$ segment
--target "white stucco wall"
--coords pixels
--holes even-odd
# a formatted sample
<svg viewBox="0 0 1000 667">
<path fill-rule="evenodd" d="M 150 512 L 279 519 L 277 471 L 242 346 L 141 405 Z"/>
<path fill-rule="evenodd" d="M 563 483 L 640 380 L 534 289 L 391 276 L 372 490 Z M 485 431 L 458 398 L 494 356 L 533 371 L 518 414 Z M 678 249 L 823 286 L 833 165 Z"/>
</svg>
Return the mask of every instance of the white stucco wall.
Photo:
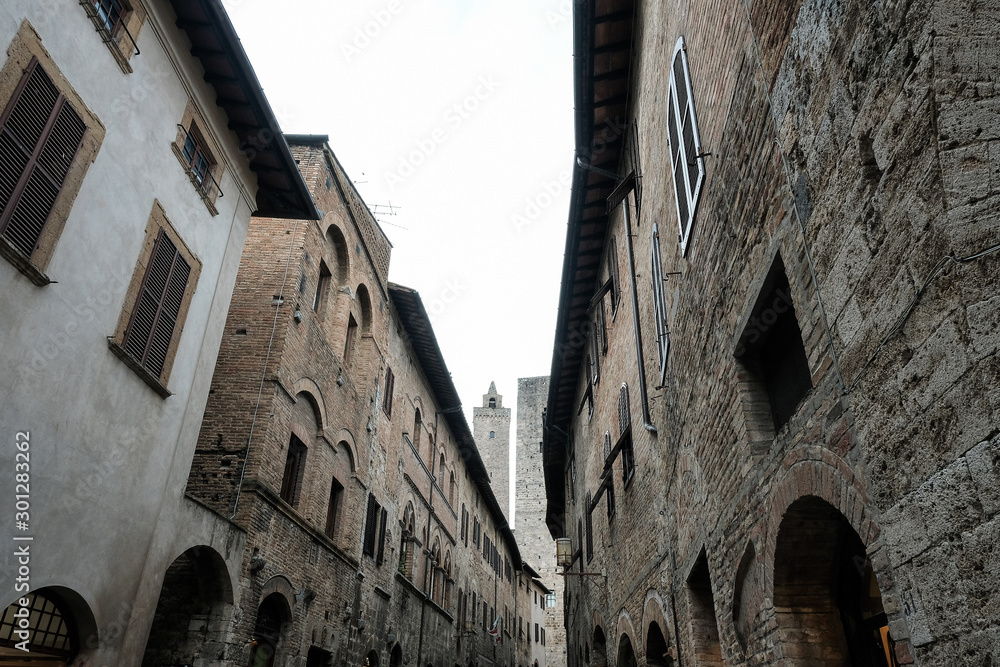
<svg viewBox="0 0 1000 667">
<path fill-rule="evenodd" d="M 131 58 L 132 74 L 123 73 L 77 0 L 8 0 L 0 5 L 0 43 L 5 51 L 24 19 L 30 21 L 62 73 L 106 128 L 105 140 L 87 173 L 46 272 L 54 284 L 37 288 L 6 261 L 0 260 L 0 511 L 0 539 L 10 545 L 14 532 L 14 440 L 16 431 L 31 431 L 31 589 L 60 585 L 78 592 L 93 612 L 102 645 L 90 654 L 92 665 L 139 664 L 165 568 L 189 546 L 214 543 L 234 572 L 243 544 L 228 525 L 182 499 L 249 220 L 255 182 L 209 86 L 203 81 L 201 64 L 190 55 L 186 36 L 174 26 L 174 15 L 167 2 L 147 2 L 148 17 L 137 40 L 142 54 Z M 155 199 L 160 201 L 171 223 L 203 265 L 167 385 L 173 395 L 164 400 L 109 350 L 106 338 L 114 333 Z M 193 97 L 227 163 L 220 185 L 225 195 L 216 201 L 219 215 L 211 216 L 170 148 L 186 106 Z M 4 548 L 0 557 L 0 605 L 15 600 L 13 549 Z"/>
</svg>

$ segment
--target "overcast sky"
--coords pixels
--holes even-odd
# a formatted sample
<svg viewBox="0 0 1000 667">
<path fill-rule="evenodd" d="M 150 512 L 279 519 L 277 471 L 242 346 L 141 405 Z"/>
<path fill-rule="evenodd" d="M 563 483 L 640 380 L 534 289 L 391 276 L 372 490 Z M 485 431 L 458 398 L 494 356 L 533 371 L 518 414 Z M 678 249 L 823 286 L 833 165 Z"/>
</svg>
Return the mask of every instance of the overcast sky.
<svg viewBox="0 0 1000 667">
<path fill-rule="evenodd" d="M 284 132 L 330 135 L 330 144 L 393 244 L 389 280 L 418 290 L 432 317 L 436 334 L 471 424 L 473 410 L 494 380 L 506 406 L 516 408 L 517 378 L 549 374 L 568 211 L 570 173 L 573 159 L 572 40 L 571 0 L 331 0 L 224 0 L 229 13 Z M 383 213 L 390 203 L 399 208 L 392 217 Z"/>
</svg>

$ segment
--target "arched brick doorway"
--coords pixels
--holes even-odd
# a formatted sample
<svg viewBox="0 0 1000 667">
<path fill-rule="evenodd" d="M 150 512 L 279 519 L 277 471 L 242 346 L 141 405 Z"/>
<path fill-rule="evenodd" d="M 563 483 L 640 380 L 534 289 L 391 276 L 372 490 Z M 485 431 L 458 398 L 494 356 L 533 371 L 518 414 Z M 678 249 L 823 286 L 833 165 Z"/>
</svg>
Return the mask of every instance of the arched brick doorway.
<svg viewBox="0 0 1000 667">
<path fill-rule="evenodd" d="M 590 664 L 594 667 L 607 667 L 607 652 L 605 635 L 603 629 L 599 626 L 594 628 L 593 641 L 593 651 L 591 657 Z"/>
<path fill-rule="evenodd" d="M 616 666 L 619 667 L 637 667 L 637 663 L 631 641 L 627 634 L 622 634 L 619 641 Z"/>
<path fill-rule="evenodd" d="M 668 653 L 668 648 L 665 637 L 657 622 L 653 621 L 649 625 L 646 638 L 646 658 L 647 664 L 651 667 L 671 667 L 673 664 L 672 656 Z"/>
<path fill-rule="evenodd" d="M 281 643 L 282 630 L 291 620 L 291 614 L 288 603 L 280 593 L 272 593 L 263 600 L 258 608 L 253 637 L 250 662 L 250 667 L 272 667 L 275 663 L 275 657 L 282 648 Z"/>
<path fill-rule="evenodd" d="M 774 566 L 774 602 L 783 667 L 843 667 L 896 667 L 880 592 L 861 539 L 843 515 L 829 503 L 815 496 L 797 499 L 784 514 L 777 537 Z"/>
</svg>

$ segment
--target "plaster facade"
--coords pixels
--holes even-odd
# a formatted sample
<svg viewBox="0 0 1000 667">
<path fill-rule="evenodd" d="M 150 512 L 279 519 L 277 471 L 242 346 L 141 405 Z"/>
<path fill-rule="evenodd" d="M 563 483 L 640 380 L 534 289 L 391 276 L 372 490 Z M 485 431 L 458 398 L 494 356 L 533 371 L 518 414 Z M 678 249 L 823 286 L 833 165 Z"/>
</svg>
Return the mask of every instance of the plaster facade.
<svg viewBox="0 0 1000 667">
<path fill-rule="evenodd" d="M 95 26 L 91 5 L 65 0 L 13 1 L 0 6 L 0 44 L 4 48 L 0 108 L 12 109 L 16 84 L 39 67 L 86 125 L 75 159 L 70 149 L 67 178 L 44 222 L 37 251 L 18 252 L 7 218 L 13 158 L 9 148 L 15 120 L 5 120 L 3 256 L 0 267 L 0 418 L 5 430 L 0 491 L 6 499 L 21 495 L 23 513 L 3 512 L 0 528 L 5 540 L 31 537 L 0 557 L 0 605 L 5 609 L 30 596 L 52 600 L 69 625 L 65 649 L 52 659 L 95 666 L 142 665 L 163 579 L 172 568 L 184 566 L 207 581 L 202 608 L 181 611 L 191 628 L 178 641 L 196 637 L 199 648 L 182 659 L 217 665 L 212 650 L 229 637 L 214 622 L 229 615 L 246 533 L 183 494 L 251 213 L 264 193 L 212 85 L 204 80 L 205 64 L 194 56 L 171 2 L 133 2 L 124 19 L 135 41 L 122 51 L 123 29 L 117 25 L 110 41 Z M 121 318 L 130 319 L 129 289 L 144 273 L 144 246 L 152 242 L 146 228 L 165 229 L 192 268 L 161 374 L 110 342 Z M 211 139 L 220 195 L 210 211 L 189 171 L 179 164 L 170 147 L 187 108 L 198 108 L 204 137 Z M 255 81 L 236 77 L 237 84 L 257 104 L 267 105 Z M 237 42 L 219 46 L 235 62 L 246 58 Z M 0 656 L 24 655 L 3 636 Z M 35 660 L 42 660 L 33 638 L 27 646 Z M 229 19 L 207 20 L 213 31 Z M 298 172 L 287 170 L 288 182 L 297 183 Z"/>
</svg>

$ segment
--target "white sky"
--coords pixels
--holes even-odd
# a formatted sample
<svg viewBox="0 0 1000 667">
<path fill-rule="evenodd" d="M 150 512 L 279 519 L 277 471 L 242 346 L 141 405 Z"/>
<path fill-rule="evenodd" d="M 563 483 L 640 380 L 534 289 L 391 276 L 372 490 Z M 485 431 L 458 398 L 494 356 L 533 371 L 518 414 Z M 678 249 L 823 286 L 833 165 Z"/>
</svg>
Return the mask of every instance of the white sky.
<svg viewBox="0 0 1000 667">
<path fill-rule="evenodd" d="M 392 203 L 400 208 L 395 216 L 378 215 L 393 245 L 389 280 L 418 290 L 433 319 L 436 335 L 472 426 L 472 411 L 494 380 L 507 408 L 516 408 L 516 378 L 549 374 L 568 213 L 570 171 L 573 159 L 572 37 L 571 0 L 326 0 L 224 0 L 228 11 L 284 132 L 330 135 L 330 144 L 370 207 Z"/>
</svg>

